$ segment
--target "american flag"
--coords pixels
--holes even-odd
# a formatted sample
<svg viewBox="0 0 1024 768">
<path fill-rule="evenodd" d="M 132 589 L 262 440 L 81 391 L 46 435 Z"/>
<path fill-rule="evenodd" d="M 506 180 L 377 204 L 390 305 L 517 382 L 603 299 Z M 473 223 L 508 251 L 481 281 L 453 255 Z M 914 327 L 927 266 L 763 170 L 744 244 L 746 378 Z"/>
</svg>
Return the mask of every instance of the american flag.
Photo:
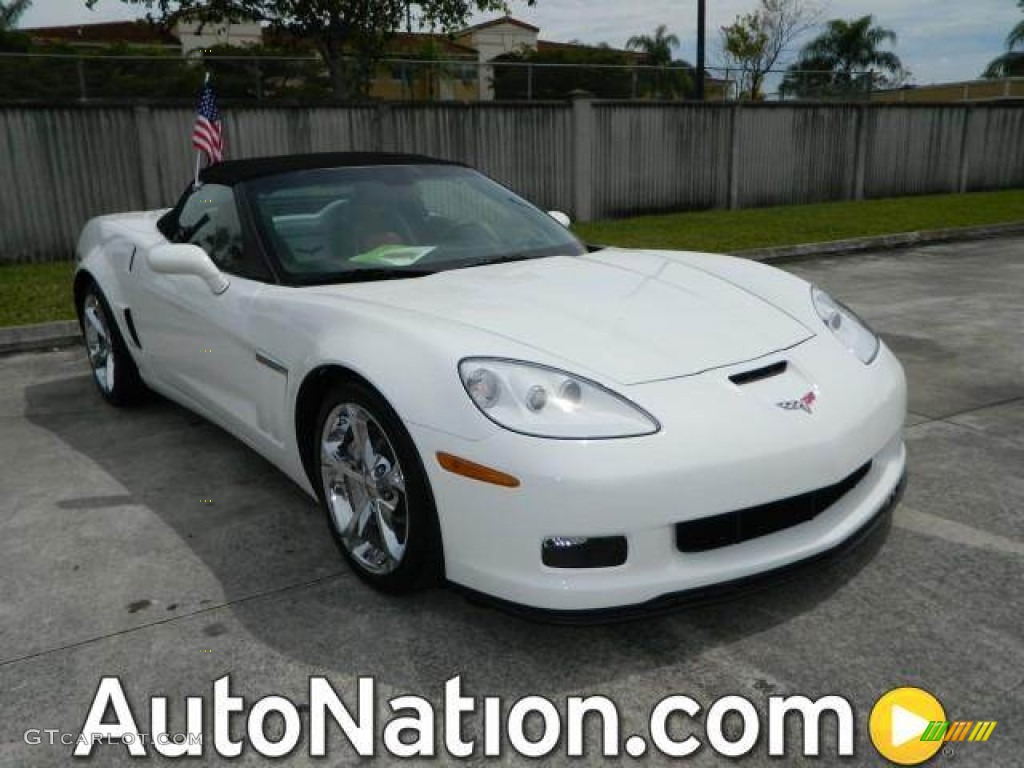
<svg viewBox="0 0 1024 768">
<path fill-rule="evenodd" d="M 192 134 L 192 143 L 194 148 L 205 153 L 211 163 L 223 161 L 224 145 L 224 136 L 223 125 L 212 88 L 208 82 L 204 86 L 200 96 L 196 118 Z"/>
</svg>

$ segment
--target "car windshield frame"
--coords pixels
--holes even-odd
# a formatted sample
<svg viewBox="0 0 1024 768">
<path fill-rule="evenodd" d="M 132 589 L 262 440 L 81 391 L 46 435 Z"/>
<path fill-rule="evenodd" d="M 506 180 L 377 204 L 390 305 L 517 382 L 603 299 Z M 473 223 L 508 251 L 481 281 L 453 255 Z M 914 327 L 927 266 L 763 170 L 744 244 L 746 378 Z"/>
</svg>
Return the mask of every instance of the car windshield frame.
<svg viewBox="0 0 1024 768">
<path fill-rule="evenodd" d="M 329 167 L 291 171 L 248 179 L 236 184 L 238 202 L 247 209 L 247 220 L 283 284 L 297 286 L 311 286 L 421 277 L 442 272 L 508 262 L 538 259 L 561 255 L 574 257 L 586 254 L 590 249 L 570 231 L 541 209 L 479 171 L 458 164 L 408 164 Z M 355 268 L 306 271 L 295 269 L 288 263 L 292 245 L 287 244 L 278 228 L 267 220 L 269 213 L 266 207 L 268 196 L 294 188 L 300 198 L 304 190 L 309 197 L 319 181 L 366 183 L 385 186 L 407 176 L 409 186 L 419 181 L 439 179 L 462 181 L 461 185 L 479 195 L 483 204 L 498 208 L 502 203 L 551 239 L 547 242 L 537 242 L 530 247 L 506 248 L 499 252 L 474 249 L 480 254 L 470 253 L 471 247 L 458 245 L 463 251 L 442 259 L 446 252 L 456 250 L 452 244 L 403 243 L 394 245 L 395 249 L 406 249 L 416 258 L 416 250 L 427 250 L 426 254 L 406 265 L 369 261 Z M 286 217 L 294 219 L 320 217 L 327 208 L 343 201 L 341 197 L 329 201 L 317 214 L 303 213 Z M 368 254 L 358 252 L 357 257 L 365 258 Z M 435 251 L 438 257 L 428 259 Z"/>
</svg>

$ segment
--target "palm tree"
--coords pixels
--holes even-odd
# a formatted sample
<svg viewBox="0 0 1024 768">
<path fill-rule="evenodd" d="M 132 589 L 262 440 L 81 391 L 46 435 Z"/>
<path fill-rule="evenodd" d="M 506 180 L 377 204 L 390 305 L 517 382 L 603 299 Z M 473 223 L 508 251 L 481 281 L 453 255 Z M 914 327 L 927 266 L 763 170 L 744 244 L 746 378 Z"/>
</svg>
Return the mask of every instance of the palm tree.
<svg viewBox="0 0 1024 768">
<path fill-rule="evenodd" d="M 12 31 L 17 25 L 19 19 L 31 4 L 31 0 L 9 0 L 9 2 L 0 2 L 0 32 Z"/>
<path fill-rule="evenodd" d="M 1006 44 L 1008 49 L 1016 48 L 1019 45 L 1024 47 L 1024 20 L 1021 20 L 1014 28 L 1008 36 Z M 1024 11 L 1024 0 L 1020 0 L 1018 4 L 1020 8 Z"/>
<path fill-rule="evenodd" d="M 998 78 L 1024 76 L 1024 20 L 1021 20 L 1010 32 L 1006 41 L 1006 52 L 988 64 L 983 74 L 984 78 Z M 1018 5 L 1024 11 L 1024 0 L 1019 0 Z"/>
<path fill-rule="evenodd" d="M 626 45 L 627 49 L 639 51 L 645 55 L 650 65 L 660 67 L 669 67 L 673 60 L 672 49 L 680 45 L 680 41 L 677 35 L 668 32 L 666 25 L 662 24 L 657 27 L 653 36 L 641 35 L 630 37 Z"/>
<path fill-rule="evenodd" d="M 897 38 L 896 33 L 890 29 L 874 25 L 874 16 L 868 15 L 852 21 L 838 19 L 828 22 L 824 33 L 804 47 L 800 57 L 830 63 L 832 71 L 846 75 L 876 69 L 896 74 L 902 69 L 902 62 L 893 52 L 879 50 L 886 43 L 896 44 Z"/>
<path fill-rule="evenodd" d="M 886 44 L 895 44 L 898 38 L 893 30 L 875 25 L 873 15 L 868 15 L 854 20 L 835 19 L 828 22 L 825 31 L 802 48 L 798 62 L 789 68 L 782 90 L 802 97 L 844 94 L 905 78 L 906 74 L 901 61 L 895 53 L 881 49 Z"/>
<path fill-rule="evenodd" d="M 688 76 L 680 77 L 680 72 L 671 72 L 667 69 L 672 67 L 674 61 L 672 49 L 681 45 L 677 35 L 668 32 L 666 25 L 662 24 L 656 28 L 653 36 L 641 35 L 630 37 L 626 45 L 628 49 L 643 52 L 646 65 L 658 68 L 652 72 L 645 72 L 642 78 L 657 98 L 670 99 L 678 95 L 686 95 Z"/>
</svg>

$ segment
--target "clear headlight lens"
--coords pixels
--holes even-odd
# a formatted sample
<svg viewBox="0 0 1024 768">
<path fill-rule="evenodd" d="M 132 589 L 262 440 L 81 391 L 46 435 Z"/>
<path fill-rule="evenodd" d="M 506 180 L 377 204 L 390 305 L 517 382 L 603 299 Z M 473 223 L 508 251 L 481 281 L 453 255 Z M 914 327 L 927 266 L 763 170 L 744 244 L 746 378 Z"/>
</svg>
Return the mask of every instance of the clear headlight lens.
<svg viewBox="0 0 1024 768">
<path fill-rule="evenodd" d="M 599 439 L 633 437 L 656 433 L 660 427 L 655 419 L 633 403 L 596 383 L 563 371 L 532 363 L 496 358 L 467 358 L 459 364 L 459 374 L 467 393 L 484 415 L 506 429 L 532 436 L 563 439 Z"/>
<path fill-rule="evenodd" d="M 877 357 L 880 347 L 880 342 L 877 336 L 866 323 L 862 320 L 849 308 L 819 288 L 812 287 L 812 301 L 820 318 L 842 344 L 865 364 L 870 364 Z"/>
</svg>

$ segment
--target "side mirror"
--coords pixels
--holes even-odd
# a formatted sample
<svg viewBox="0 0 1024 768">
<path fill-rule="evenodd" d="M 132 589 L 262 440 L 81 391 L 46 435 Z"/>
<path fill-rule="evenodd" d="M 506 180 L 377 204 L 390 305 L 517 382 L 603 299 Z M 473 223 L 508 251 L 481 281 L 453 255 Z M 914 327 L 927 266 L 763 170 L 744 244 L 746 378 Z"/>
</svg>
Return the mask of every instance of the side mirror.
<svg viewBox="0 0 1024 768">
<path fill-rule="evenodd" d="M 149 266 L 154 272 L 171 275 L 191 275 L 201 278 L 215 295 L 221 295 L 229 286 L 229 282 L 203 249 L 193 244 L 183 243 L 172 243 L 155 247 L 148 252 L 147 261 Z"/>
<path fill-rule="evenodd" d="M 568 230 L 571 226 L 572 222 L 568 215 L 560 211 L 554 210 L 556 211 L 549 211 L 548 215 Z"/>
</svg>

